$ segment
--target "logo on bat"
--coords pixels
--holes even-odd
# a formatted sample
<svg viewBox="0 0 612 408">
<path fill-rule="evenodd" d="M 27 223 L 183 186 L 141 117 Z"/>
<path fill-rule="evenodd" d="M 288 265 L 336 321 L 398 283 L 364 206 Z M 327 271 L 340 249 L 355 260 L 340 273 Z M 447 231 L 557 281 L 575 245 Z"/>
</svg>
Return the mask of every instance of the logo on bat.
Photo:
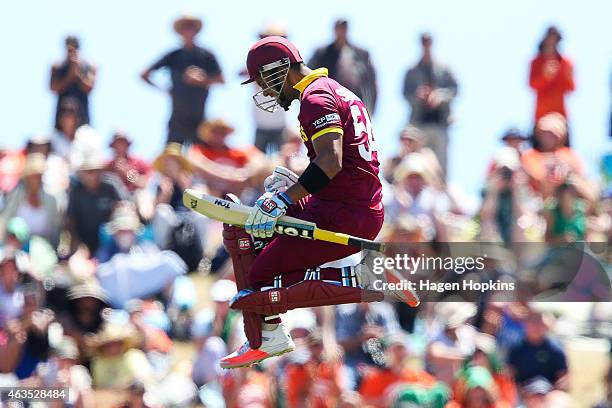
<svg viewBox="0 0 612 408">
<path fill-rule="evenodd" d="M 230 203 L 224 200 L 216 199 L 214 203 L 216 205 L 223 207 L 227 209 L 230 209 Z"/>
<path fill-rule="evenodd" d="M 310 239 L 314 239 L 314 228 L 309 226 L 302 226 L 296 225 L 294 226 L 282 225 L 276 224 L 275 231 L 279 234 L 304 238 Z"/>
</svg>

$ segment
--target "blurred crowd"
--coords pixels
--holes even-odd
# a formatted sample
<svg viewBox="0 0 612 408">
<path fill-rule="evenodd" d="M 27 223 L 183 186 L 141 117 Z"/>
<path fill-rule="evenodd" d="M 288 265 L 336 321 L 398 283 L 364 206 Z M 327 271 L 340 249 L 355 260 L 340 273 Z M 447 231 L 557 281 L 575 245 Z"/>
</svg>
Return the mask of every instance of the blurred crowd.
<svg viewBox="0 0 612 408">
<path fill-rule="evenodd" d="M 249 205 L 262 193 L 263 181 L 278 164 L 300 173 L 308 163 L 300 134 L 284 110 L 270 114 L 253 108 L 253 145 L 234 147 L 227 143 L 235 128 L 224 118 L 207 118 L 206 105 L 210 87 L 223 85 L 226 76 L 214 54 L 197 41 L 204 22 L 190 15 L 175 20 L 174 29 L 183 42 L 144 70 L 141 79 L 169 94 L 173 108 L 168 122 L 166 147 L 151 163 L 132 150 L 132 135 L 119 128 L 106 138 L 95 130 L 95 112 L 90 112 L 89 97 L 96 88 L 96 67 L 81 57 L 78 37 L 65 38 L 66 55 L 51 68 L 50 89 L 58 98 L 51 132 L 31 136 L 21 150 L 0 150 L 0 386 L 58 386 L 70 388 L 69 400 L 52 406 L 157 407 L 203 405 L 209 407 L 399 407 L 468 408 L 612 406 L 612 371 L 597 373 L 589 398 L 602 400 L 577 403 L 572 388 L 567 346 L 577 335 L 592 340 L 612 338 L 610 303 L 593 303 L 580 321 L 531 302 L 446 302 L 425 304 L 416 309 L 387 302 L 294 310 L 285 319 L 298 346 L 297 351 L 249 369 L 221 370 L 217 361 L 244 342 L 240 313 L 228 307 L 236 291 L 231 264 L 221 242 L 221 225 L 185 208 L 181 197 L 185 188 L 196 188 L 219 197 L 232 192 Z M 471 214 L 459 193 L 446 186 L 448 140 L 452 137 L 453 101 L 459 90 L 458 78 L 436 55 L 432 33 L 420 35 L 421 57 L 406 72 L 402 88 L 409 114 L 399 136 L 377 135 L 378 141 L 397 145 L 393 156 L 381 158 L 387 221 L 378 239 L 406 244 L 422 243 L 434 254 L 444 241 L 494 241 L 510 248 L 514 242 L 597 242 L 605 245 L 595 256 L 607 267 L 612 226 L 612 154 L 602 156 L 600 180 L 587 178 L 583 160 L 570 143 L 571 122 L 564 98 L 575 89 L 571 59 L 560 51 L 561 30 L 549 27 L 535 50 L 528 81 L 535 94 L 533 129 L 507 129 L 489 163 L 479 209 Z M 348 20 L 335 21 L 332 42 L 317 49 L 307 63 L 312 68 L 327 66 L 330 75 L 362 98 L 373 115 L 377 108 L 376 67 L 368 52 L 350 41 Z M 155 80 L 157 70 L 167 70 L 171 79 L 171 90 L 162 89 Z M 279 23 L 267 25 L 258 36 L 288 35 Z M 596 360 L 606 366 L 609 356 L 606 350 Z"/>
</svg>

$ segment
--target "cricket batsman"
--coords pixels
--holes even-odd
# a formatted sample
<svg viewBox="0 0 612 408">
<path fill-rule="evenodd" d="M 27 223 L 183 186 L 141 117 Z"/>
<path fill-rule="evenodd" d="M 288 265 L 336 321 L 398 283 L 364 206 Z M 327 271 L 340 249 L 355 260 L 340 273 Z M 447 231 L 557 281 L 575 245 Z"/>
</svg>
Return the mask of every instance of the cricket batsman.
<svg viewBox="0 0 612 408">
<path fill-rule="evenodd" d="M 243 239 L 247 232 L 256 240 L 272 238 L 277 219 L 285 214 L 315 223 L 319 227 L 373 240 L 383 225 L 384 216 L 378 158 L 369 115 L 363 102 L 352 92 L 329 77 L 326 68 L 311 69 L 305 65 L 296 47 L 284 37 L 272 36 L 256 42 L 249 51 L 246 62 L 249 78 L 243 84 L 255 82 L 262 88 L 253 97 L 256 106 L 268 112 L 274 112 L 279 106 L 286 110 L 295 99 L 300 103 L 299 119 L 301 136 L 306 146 L 310 163 L 299 177 L 286 169 L 280 167 L 266 181 L 266 191 L 257 201 L 247 220 L 240 245 L 229 242 L 236 239 L 236 230 L 224 232 L 225 242 L 234 263 L 235 274 L 247 274 L 248 289 L 240 291 L 232 302 L 232 308 L 243 310 L 248 342 L 235 352 L 221 360 L 221 367 L 228 368 L 248 366 L 270 357 L 291 351 L 296 347 L 277 314 L 295 308 L 382 300 L 382 293 L 363 289 L 356 285 L 338 283 L 348 281 L 344 267 L 317 268 L 359 252 L 359 248 L 283 235 L 275 236 L 257 256 L 237 257 L 238 250 L 247 248 L 250 244 Z"/>
</svg>

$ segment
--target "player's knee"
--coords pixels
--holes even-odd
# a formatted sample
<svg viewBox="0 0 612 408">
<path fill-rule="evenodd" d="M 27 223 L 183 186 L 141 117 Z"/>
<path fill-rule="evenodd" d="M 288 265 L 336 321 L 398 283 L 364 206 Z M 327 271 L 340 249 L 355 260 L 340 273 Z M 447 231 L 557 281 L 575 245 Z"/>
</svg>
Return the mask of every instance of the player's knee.
<svg viewBox="0 0 612 408">
<path fill-rule="evenodd" d="M 251 288 L 255 289 L 259 289 L 269 283 L 270 278 L 266 277 L 264 265 L 260 262 L 258 262 L 258 258 L 256 258 L 250 269 L 248 279 L 249 277 L 249 283 Z"/>
</svg>

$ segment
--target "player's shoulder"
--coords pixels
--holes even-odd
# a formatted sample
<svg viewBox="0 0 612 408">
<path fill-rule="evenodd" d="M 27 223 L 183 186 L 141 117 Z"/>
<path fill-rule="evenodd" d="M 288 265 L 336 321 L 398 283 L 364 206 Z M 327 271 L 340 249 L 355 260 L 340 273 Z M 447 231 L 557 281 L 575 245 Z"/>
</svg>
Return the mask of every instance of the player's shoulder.
<svg viewBox="0 0 612 408">
<path fill-rule="evenodd" d="M 304 91 L 301 98 L 301 105 L 316 105 L 325 102 L 334 102 L 338 99 L 336 97 L 337 95 L 336 90 L 340 85 L 335 81 L 327 77 L 321 77 L 309 85 Z"/>
<path fill-rule="evenodd" d="M 341 85 L 334 80 L 326 76 L 321 76 L 308 85 L 304 91 L 302 97 L 303 99 L 311 96 L 312 95 L 328 94 L 333 95 L 335 94 L 335 88 Z"/>
</svg>

